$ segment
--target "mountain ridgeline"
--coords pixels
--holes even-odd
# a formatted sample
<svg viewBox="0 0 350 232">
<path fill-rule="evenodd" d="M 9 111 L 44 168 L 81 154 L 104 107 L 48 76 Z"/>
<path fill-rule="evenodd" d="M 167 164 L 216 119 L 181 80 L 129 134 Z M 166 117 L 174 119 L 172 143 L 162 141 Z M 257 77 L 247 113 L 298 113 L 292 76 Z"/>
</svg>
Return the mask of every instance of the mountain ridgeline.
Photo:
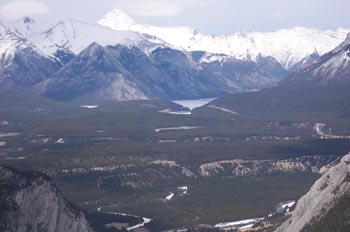
<svg viewBox="0 0 350 232">
<path fill-rule="evenodd" d="M 316 57 L 324 54 L 338 45 L 344 40 L 349 30 L 344 29 L 330 30 L 322 30 L 297 27 L 291 29 L 262 32 L 248 31 L 238 32 L 234 34 L 226 36 L 216 36 L 200 33 L 195 28 L 185 27 L 162 27 L 143 24 L 134 20 L 124 12 L 118 9 L 116 9 L 106 14 L 98 23 L 115 30 L 120 30 L 124 31 L 128 30 L 151 35 L 157 37 L 180 50 L 193 51 L 205 51 L 209 53 L 220 54 L 225 54 L 240 59 L 258 61 L 260 57 L 273 57 L 281 64 L 284 69 L 293 70 L 306 62 L 310 62 Z"/>
<path fill-rule="evenodd" d="M 48 23 L 26 17 L 16 22 L 6 25 L 1 23 L 0 43 L 1 47 L 0 78 L 1 89 L 25 89 L 37 94 L 64 101 L 76 99 L 85 101 L 110 100 L 163 99 L 188 99 L 217 97 L 232 93 L 254 91 L 274 86 L 291 72 L 301 66 L 310 63 L 337 45 L 346 35 L 346 30 L 326 31 L 298 28 L 270 33 L 246 33 L 236 34 L 229 37 L 212 37 L 198 33 L 187 28 L 165 28 L 139 24 L 121 11 L 114 10 L 97 24 L 71 20 L 62 21 L 53 26 Z M 292 39 L 284 40 L 286 33 L 292 38 L 298 37 L 307 45 L 314 47 L 318 51 L 307 49 L 301 52 Z M 281 41 L 272 41 L 276 46 L 262 46 L 262 41 L 267 41 L 277 37 Z M 227 44 L 228 40 L 233 47 L 248 44 L 243 53 L 240 48 L 234 49 Z M 320 40 L 313 40 L 316 36 L 320 36 Z M 275 44 L 282 44 L 281 48 Z"/>
</svg>

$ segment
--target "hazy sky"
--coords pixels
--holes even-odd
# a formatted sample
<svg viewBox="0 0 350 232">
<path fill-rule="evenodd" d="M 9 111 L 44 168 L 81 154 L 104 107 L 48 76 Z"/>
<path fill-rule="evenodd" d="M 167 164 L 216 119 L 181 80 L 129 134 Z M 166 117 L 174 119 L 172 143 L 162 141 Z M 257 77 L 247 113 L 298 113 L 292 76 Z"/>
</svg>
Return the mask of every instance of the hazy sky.
<svg viewBox="0 0 350 232">
<path fill-rule="evenodd" d="M 72 18 L 92 22 L 94 22 L 101 18 L 106 13 L 114 8 L 119 8 L 125 11 L 131 16 L 139 22 L 157 25 L 186 26 L 196 27 L 199 31 L 214 34 L 230 34 L 242 30 L 271 30 L 298 26 L 311 27 L 326 29 L 332 29 L 340 27 L 346 28 L 350 28 L 350 0 L 0 0 L 0 19 L 5 20 L 11 20 L 25 16 L 47 17 L 51 20 L 56 20 Z"/>
</svg>

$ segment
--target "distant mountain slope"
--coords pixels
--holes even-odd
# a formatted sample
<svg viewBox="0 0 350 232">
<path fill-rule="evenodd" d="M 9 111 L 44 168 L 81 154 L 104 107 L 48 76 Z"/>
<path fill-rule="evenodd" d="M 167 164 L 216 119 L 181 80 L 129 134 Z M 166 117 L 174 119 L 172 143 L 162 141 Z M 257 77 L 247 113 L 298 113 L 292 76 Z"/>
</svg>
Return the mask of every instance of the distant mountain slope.
<svg viewBox="0 0 350 232">
<path fill-rule="evenodd" d="M 338 165 L 332 168 L 327 172 L 311 187 L 310 191 L 301 198 L 298 202 L 296 208 L 291 217 L 278 228 L 275 232 L 285 232 L 316 231 L 312 229 L 313 225 L 317 225 L 318 223 L 322 223 L 322 220 L 327 219 L 335 208 L 342 207 L 338 204 L 344 203 L 344 199 L 349 198 L 350 190 L 350 173 L 349 154 L 341 160 L 341 161 Z M 337 218 L 342 218 L 345 220 L 343 221 L 336 220 L 340 224 L 328 224 L 328 231 L 340 232 L 341 231 L 348 231 L 350 227 L 348 219 L 344 216 L 349 215 L 350 205 L 342 205 L 347 209 L 340 212 L 346 215 L 337 215 Z"/>
<path fill-rule="evenodd" d="M 235 89 L 235 92 L 242 92 L 253 91 L 264 88 L 273 86 L 276 84 L 287 75 L 287 71 L 282 68 L 279 64 L 272 59 L 269 59 L 264 62 L 258 63 L 248 60 L 240 60 L 226 55 L 205 53 L 199 57 L 198 52 L 192 52 L 197 54 L 197 59 L 204 71 L 210 73 L 215 74 L 224 84 L 221 86 L 231 89 Z M 232 92 L 233 90 L 227 92 Z"/>
<path fill-rule="evenodd" d="M 314 62 L 297 70 L 278 86 L 253 93 L 248 93 L 226 96 L 211 103 L 211 105 L 229 109 L 244 114 L 261 114 L 284 113 L 307 113 L 320 114 L 322 113 L 344 115 L 350 113 L 350 107 L 347 101 L 350 96 L 350 64 L 349 60 L 350 48 L 350 36 L 342 43 L 342 44 L 332 51 L 324 55 Z"/>
<path fill-rule="evenodd" d="M 147 54 L 137 47 L 126 47 L 122 45 L 103 47 L 95 42 L 69 62 L 50 78 L 40 83 L 37 87 L 42 94 L 51 98 L 62 100 L 69 100 L 77 98 L 128 100 L 143 99 L 182 99 L 203 98 L 221 96 L 229 92 L 239 92 L 273 85 L 278 79 L 267 73 L 257 64 L 253 62 L 236 60 L 231 57 L 220 63 L 213 61 L 194 61 L 190 55 L 170 48 L 158 48 Z"/>
<path fill-rule="evenodd" d="M 84 95 L 90 95 L 94 98 L 102 98 L 122 100 L 139 99 L 146 99 L 146 95 L 138 87 L 132 79 L 132 75 L 125 68 L 120 62 L 121 56 L 125 56 L 125 60 L 129 55 L 130 66 L 136 61 L 130 59 L 133 58 L 130 50 L 122 46 L 120 46 L 106 48 L 96 43 L 93 43 L 52 77 L 39 85 L 40 91 L 46 96 L 61 100 L 69 100 Z"/>
<path fill-rule="evenodd" d="M 238 59 L 251 59 L 256 61 L 259 56 L 268 57 L 273 57 L 286 69 L 293 69 L 296 64 L 300 65 L 306 61 L 315 54 L 322 55 L 334 48 L 345 39 L 346 35 L 349 31 L 345 29 L 331 30 L 320 30 L 297 27 L 292 29 L 267 32 L 241 32 L 228 36 L 214 36 L 199 33 L 196 29 L 185 27 L 162 27 L 138 23 L 121 10 L 115 9 L 104 16 L 98 23 L 116 30 L 130 30 L 155 36 L 165 41 L 178 49 L 190 51 L 206 51 L 210 53 L 221 53 L 232 56 Z"/>
<path fill-rule="evenodd" d="M 43 83 L 40 87 L 45 96 L 63 100 L 71 99 L 84 96 L 102 99 L 130 100 L 155 98 L 179 98 L 198 97 L 215 92 L 214 87 L 203 84 L 206 79 L 200 80 L 200 74 L 198 70 L 190 64 L 186 57 L 182 53 L 175 50 L 168 49 L 165 51 L 161 49 L 155 50 L 149 57 L 139 49 L 135 47 L 129 49 L 121 45 L 115 46 L 103 47 L 95 42 L 86 49 L 51 78 Z M 217 94 L 223 94 L 218 86 L 216 88 Z"/>
<path fill-rule="evenodd" d="M 93 232 L 86 220 L 84 214 L 67 203 L 55 187 L 46 176 L 36 172 L 19 171 L 15 169 L 0 167 L 0 230 L 4 232 L 10 232 L 15 231 L 19 232 L 36 231 L 59 232 Z"/>
</svg>

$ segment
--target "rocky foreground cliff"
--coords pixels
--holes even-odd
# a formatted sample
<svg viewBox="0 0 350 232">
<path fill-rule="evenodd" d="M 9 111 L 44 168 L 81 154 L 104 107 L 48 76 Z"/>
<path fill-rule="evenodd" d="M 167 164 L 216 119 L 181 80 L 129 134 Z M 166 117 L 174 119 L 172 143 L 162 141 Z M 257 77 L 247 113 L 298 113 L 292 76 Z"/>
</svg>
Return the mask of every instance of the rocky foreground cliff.
<svg viewBox="0 0 350 232">
<path fill-rule="evenodd" d="M 318 224 L 325 224 L 321 227 L 327 229 L 322 231 L 349 231 L 350 225 L 350 221 L 346 215 L 349 214 L 350 205 L 343 205 L 344 199 L 349 198 L 350 192 L 350 156 L 348 155 L 341 160 L 339 164 L 333 167 L 327 172 L 311 187 L 310 191 L 299 200 L 293 215 L 276 230 L 276 232 L 292 232 L 321 231 L 317 229 L 316 228 Z M 337 220 L 343 218 L 346 220 Z M 332 223 L 326 223 L 327 220 Z M 327 219 L 334 218 L 331 220 Z"/>
<path fill-rule="evenodd" d="M 60 193 L 50 181 L 48 177 L 37 172 L 33 172 L 21 171 L 10 168 L 0 167 L 0 231 L 5 232 L 25 232 L 30 231 L 37 232 L 41 231 L 50 232 L 90 232 L 94 231 L 90 227 L 83 213 L 79 211 L 66 202 Z"/>
</svg>

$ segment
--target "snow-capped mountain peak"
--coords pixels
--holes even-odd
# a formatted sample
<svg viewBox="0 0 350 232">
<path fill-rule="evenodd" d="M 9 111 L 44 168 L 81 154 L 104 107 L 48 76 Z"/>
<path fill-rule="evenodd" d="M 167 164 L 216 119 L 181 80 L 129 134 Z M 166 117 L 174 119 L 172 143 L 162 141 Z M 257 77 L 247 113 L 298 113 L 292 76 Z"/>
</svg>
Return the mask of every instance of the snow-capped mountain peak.
<svg viewBox="0 0 350 232">
<path fill-rule="evenodd" d="M 137 22 L 124 12 L 124 11 L 117 9 L 115 9 L 107 14 L 97 23 L 103 26 L 108 27 L 114 30 L 128 30 L 150 35 L 155 36 L 178 49 L 185 50 L 189 50 L 188 43 L 198 32 L 195 28 L 187 27 L 163 27 L 151 25 L 143 24 Z"/>
<path fill-rule="evenodd" d="M 119 9 L 115 9 L 105 15 L 98 23 L 105 26 L 112 28 L 116 30 L 128 30 L 132 25 L 136 24 L 136 21 L 123 11 Z"/>
</svg>

